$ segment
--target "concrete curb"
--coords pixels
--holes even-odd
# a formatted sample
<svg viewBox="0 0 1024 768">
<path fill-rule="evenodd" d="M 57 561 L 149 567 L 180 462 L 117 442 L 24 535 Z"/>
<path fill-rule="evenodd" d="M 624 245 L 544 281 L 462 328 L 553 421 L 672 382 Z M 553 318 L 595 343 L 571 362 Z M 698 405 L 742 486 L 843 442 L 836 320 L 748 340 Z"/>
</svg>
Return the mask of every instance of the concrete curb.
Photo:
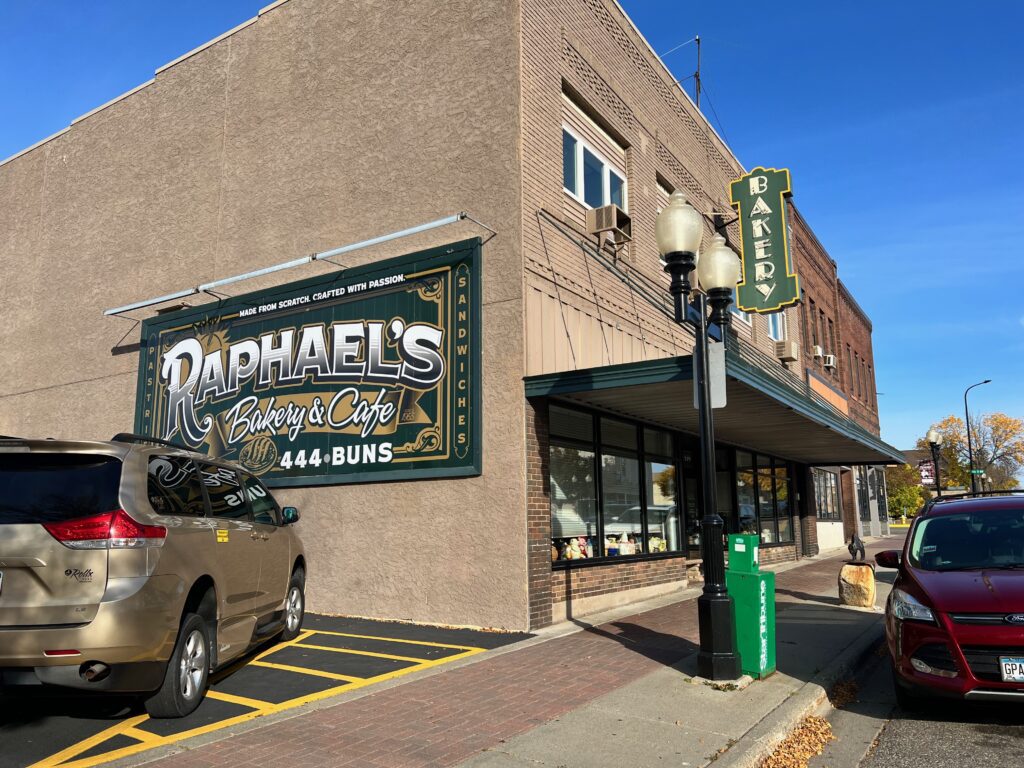
<svg viewBox="0 0 1024 768">
<path fill-rule="evenodd" d="M 749 730 L 714 761 L 715 768 L 756 768 L 795 727 L 806 715 L 819 714 L 832 708 L 827 699 L 827 692 L 833 685 L 851 674 L 875 648 L 884 636 L 884 628 L 880 623 L 865 630 L 838 656 L 811 680 L 805 683 Z"/>
</svg>

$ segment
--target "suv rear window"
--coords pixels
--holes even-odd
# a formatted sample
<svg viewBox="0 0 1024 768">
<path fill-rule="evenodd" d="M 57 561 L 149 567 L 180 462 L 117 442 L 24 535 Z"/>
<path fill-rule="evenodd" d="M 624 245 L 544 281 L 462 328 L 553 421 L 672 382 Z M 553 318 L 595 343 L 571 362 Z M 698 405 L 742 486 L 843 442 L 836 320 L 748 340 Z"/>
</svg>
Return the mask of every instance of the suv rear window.
<svg viewBox="0 0 1024 768">
<path fill-rule="evenodd" d="M 119 508 L 119 488 L 122 464 L 118 458 L 91 454 L 33 453 L 0 455 L 0 525 L 55 522 L 112 511 Z"/>
</svg>

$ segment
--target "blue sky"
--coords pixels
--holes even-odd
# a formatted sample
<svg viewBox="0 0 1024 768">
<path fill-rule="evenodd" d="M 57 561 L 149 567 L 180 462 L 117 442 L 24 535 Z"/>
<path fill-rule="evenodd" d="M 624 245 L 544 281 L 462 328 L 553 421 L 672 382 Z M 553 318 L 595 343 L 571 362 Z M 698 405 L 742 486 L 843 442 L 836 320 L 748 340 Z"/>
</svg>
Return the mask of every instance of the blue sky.
<svg viewBox="0 0 1024 768">
<path fill-rule="evenodd" d="M 791 168 L 795 201 L 839 266 L 841 276 L 872 319 L 883 438 L 899 447 L 908 447 L 935 421 L 950 413 L 962 414 L 963 388 L 988 377 L 994 382 L 971 392 L 972 410 L 1024 416 L 1024 258 L 1017 229 L 1024 224 L 1024 184 L 1016 178 L 1024 164 L 1024 48 L 1017 36 L 1024 25 L 1024 3 L 1008 0 L 971 4 L 945 2 L 777 3 L 683 3 L 678 0 L 625 0 L 623 5 L 659 54 L 699 34 L 702 38 L 706 112 L 744 164 Z M 27 3 L 0 0 L 0 158 L 6 157 L 67 126 L 72 119 L 151 78 L 156 68 L 249 18 L 271 0 L 152 0 L 144 3 L 67 0 Z M 679 79 L 693 73 L 696 51 L 691 43 L 665 58 Z"/>
</svg>

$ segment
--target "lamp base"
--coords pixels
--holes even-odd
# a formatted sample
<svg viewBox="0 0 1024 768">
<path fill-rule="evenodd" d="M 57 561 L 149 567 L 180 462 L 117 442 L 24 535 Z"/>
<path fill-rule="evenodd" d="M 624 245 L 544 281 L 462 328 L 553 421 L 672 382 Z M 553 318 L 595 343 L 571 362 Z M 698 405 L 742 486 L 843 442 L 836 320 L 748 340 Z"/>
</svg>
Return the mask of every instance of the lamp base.
<svg viewBox="0 0 1024 768">
<path fill-rule="evenodd" d="M 741 672 L 739 656 L 736 652 L 732 598 L 728 595 L 714 595 L 702 594 L 698 599 L 698 617 L 700 637 L 700 649 L 697 660 L 697 675 L 710 680 L 734 680 L 740 677 Z"/>
</svg>

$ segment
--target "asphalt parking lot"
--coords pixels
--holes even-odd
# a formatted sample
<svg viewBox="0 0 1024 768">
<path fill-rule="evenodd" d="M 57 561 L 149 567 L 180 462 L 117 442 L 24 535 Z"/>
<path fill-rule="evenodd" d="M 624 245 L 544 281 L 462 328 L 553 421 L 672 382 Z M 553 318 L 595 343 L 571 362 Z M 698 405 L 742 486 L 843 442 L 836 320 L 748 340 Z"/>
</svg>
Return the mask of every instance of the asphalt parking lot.
<svg viewBox="0 0 1024 768">
<path fill-rule="evenodd" d="M 11 693 L 0 699 L 0 768 L 87 768 L 154 749 L 326 698 L 469 657 L 529 637 L 525 634 L 476 631 L 306 614 L 302 633 L 293 641 L 270 644 L 215 675 L 206 699 L 191 716 L 176 720 L 151 720 L 136 700 L 88 696 L 41 695 L 38 691 Z"/>
</svg>

